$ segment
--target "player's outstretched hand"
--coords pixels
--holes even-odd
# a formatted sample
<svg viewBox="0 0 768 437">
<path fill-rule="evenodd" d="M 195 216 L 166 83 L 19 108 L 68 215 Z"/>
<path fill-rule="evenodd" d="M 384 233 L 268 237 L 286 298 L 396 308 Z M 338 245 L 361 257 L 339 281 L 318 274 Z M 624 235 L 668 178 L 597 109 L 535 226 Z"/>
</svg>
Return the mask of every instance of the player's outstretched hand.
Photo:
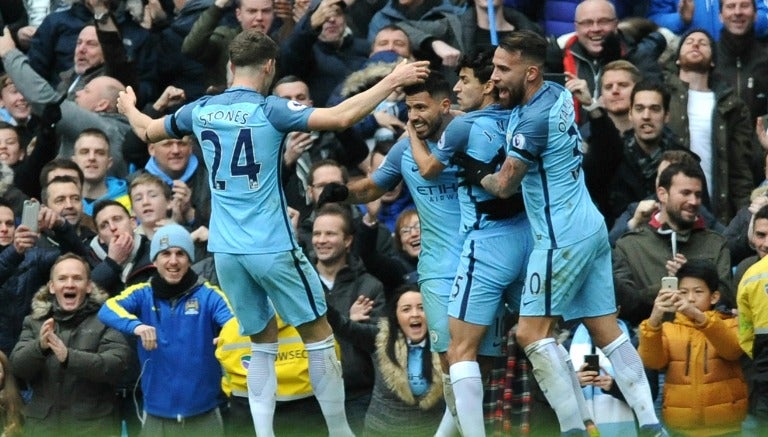
<svg viewBox="0 0 768 437">
<path fill-rule="evenodd" d="M 429 61 L 419 61 L 409 62 L 406 60 L 402 60 L 389 75 L 395 82 L 399 86 L 407 86 L 423 82 L 429 74 Z"/>
<path fill-rule="evenodd" d="M 324 187 L 318 199 L 317 206 L 318 209 L 327 203 L 340 202 L 346 200 L 349 194 L 349 190 L 345 185 L 333 182 L 331 182 Z"/>
<path fill-rule="evenodd" d="M 463 152 L 456 152 L 449 162 L 462 168 L 456 175 L 464 178 L 466 184 L 482 186 L 481 180 L 487 175 L 495 173 L 497 163 L 494 161 L 487 163 L 476 159 Z"/>
</svg>

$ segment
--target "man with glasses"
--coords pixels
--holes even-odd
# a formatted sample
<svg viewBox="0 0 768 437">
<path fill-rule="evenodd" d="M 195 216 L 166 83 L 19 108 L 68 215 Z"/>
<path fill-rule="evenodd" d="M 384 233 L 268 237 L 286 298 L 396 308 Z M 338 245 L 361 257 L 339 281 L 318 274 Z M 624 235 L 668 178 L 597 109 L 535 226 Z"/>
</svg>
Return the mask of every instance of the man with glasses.
<svg viewBox="0 0 768 437">
<path fill-rule="evenodd" d="M 577 120 L 579 124 L 588 121 L 586 112 L 580 114 L 579 108 L 589 111 L 597 107 L 597 99 L 600 95 L 600 89 L 596 86 L 606 64 L 619 59 L 625 59 L 631 62 L 640 70 L 644 77 L 654 77 L 660 79 L 662 75 L 657 59 L 666 46 L 666 39 L 658 32 L 651 32 L 643 40 L 632 46 L 624 39 L 618 30 L 618 21 L 614 5 L 609 0 L 585 0 L 577 6 L 574 21 L 576 34 L 566 41 L 563 51 L 563 66 L 567 81 L 582 80 L 595 100 L 592 106 L 582 108 L 579 101 L 575 99 Z M 568 86 L 569 90 L 574 91 L 574 86 Z"/>
</svg>

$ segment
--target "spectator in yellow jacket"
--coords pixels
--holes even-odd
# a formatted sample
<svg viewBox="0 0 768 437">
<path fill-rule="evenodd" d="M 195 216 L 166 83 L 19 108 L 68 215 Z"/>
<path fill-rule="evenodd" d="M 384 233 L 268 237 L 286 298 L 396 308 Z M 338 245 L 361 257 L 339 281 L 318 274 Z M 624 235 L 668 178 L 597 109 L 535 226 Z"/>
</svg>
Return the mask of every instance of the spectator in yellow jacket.
<svg viewBox="0 0 768 437">
<path fill-rule="evenodd" d="M 649 318 L 640 324 L 639 353 L 645 366 L 652 369 L 667 369 L 663 392 L 663 420 L 672 431 L 684 435 L 706 436 L 727 434 L 739 431 L 741 422 L 747 413 L 747 388 L 739 361 L 743 353 L 739 345 L 737 320 L 730 312 L 724 313 L 714 309 L 720 298 L 717 271 L 711 262 L 697 259 L 688 261 L 677 271 L 678 287 L 660 289 Z M 674 314 L 674 321 L 663 322 L 667 313 Z"/>
</svg>

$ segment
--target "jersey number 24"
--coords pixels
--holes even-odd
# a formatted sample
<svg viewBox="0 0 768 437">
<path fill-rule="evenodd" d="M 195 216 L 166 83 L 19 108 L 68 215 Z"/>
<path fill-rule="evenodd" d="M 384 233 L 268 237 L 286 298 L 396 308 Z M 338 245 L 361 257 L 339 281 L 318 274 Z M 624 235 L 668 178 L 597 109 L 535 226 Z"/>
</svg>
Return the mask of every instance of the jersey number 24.
<svg viewBox="0 0 768 437">
<path fill-rule="evenodd" d="M 259 174 L 261 167 L 261 163 L 255 162 L 255 155 L 253 142 L 250 129 L 241 129 L 238 134 L 231 157 L 229 165 L 230 173 L 232 177 L 247 177 L 248 186 L 250 190 L 259 190 Z M 214 190 L 226 190 L 227 180 L 218 178 L 217 176 L 222 162 L 222 146 L 218 134 L 212 130 L 205 130 L 201 132 L 201 141 L 208 141 L 213 145 L 214 153 L 214 158 L 211 167 L 211 184 Z"/>
</svg>

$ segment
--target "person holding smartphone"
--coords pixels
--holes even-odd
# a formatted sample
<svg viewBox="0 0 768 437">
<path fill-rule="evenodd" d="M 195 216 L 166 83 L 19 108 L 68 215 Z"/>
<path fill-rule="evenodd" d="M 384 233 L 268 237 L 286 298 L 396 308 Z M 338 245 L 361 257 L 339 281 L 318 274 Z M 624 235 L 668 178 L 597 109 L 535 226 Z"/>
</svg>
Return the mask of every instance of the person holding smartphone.
<svg viewBox="0 0 768 437">
<path fill-rule="evenodd" d="M 615 381 L 613 367 L 610 361 L 603 353 L 601 349 L 594 345 L 593 340 L 584 324 L 579 324 L 574 331 L 569 350 L 569 354 L 589 410 L 596 425 L 602 435 L 607 435 L 631 437 L 636 436 L 636 428 L 633 412 Z M 624 333 L 629 335 L 629 328 L 626 322 L 619 320 L 619 326 Z M 652 396 L 656 397 L 652 385 Z"/>
<path fill-rule="evenodd" d="M 747 387 L 740 363 L 740 359 L 744 353 L 739 344 L 738 331 L 738 322 L 731 312 L 721 312 L 715 309 L 720 297 L 718 272 L 709 260 L 697 259 L 687 261 L 677 271 L 676 276 L 679 282 L 677 289 L 661 287 L 649 318 L 641 323 L 639 331 L 639 354 L 645 366 L 652 369 L 667 369 L 663 393 L 662 411 L 664 423 L 675 433 L 689 434 L 706 429 L 708 435 L 720 435 L 738 432 L 747 411 Z M 664 322 L 666 313 L 674 313 L 674 321 Z"/>
</svg>

